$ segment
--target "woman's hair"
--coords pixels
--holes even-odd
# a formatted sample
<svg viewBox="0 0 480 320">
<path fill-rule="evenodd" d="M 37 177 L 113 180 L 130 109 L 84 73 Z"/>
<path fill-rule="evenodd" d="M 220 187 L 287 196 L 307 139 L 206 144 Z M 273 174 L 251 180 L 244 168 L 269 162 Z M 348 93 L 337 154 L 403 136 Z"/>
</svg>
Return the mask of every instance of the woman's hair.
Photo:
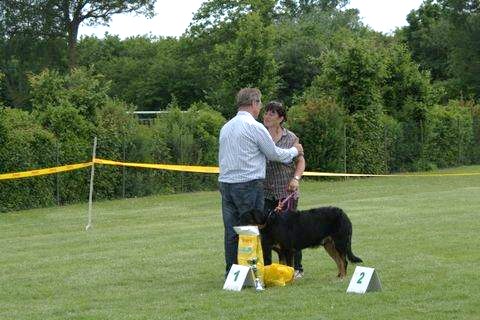
<svg viewBox="0 0 480 320">
<path fill-rule="evenodd" d="M 286 110 L 282 103 L 277 101 L 270 101 L 265 107 L 265 112 L 267 112 L 269 111 L 277 113 L 280 117 L 283 117 L 283 119 L 282 123 L 286 121 L 287 119 Z"/>
</svg>

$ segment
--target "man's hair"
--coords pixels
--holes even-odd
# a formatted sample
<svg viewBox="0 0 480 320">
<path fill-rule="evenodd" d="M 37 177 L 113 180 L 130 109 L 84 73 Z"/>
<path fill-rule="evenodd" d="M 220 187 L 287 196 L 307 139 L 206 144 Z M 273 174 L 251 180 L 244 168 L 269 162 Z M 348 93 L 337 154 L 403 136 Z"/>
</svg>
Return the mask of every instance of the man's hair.
<svg viewBox="0 0 480 320">
<path fill-rule="evenodd" d="M 255 88 L 242 88 L 237 94 L 236 99 L 236 103 L 238 108 L 251 105 L 254 101 L 259 102 L 261 101 L 261 93 L 259 89 Z"/>
<path fill-rule="evenodd" d="M 283 119 L 282 123 L 286 121 L 287 119 L 286 109 L 285 108 L 281 102 L 275 101 L 270 101 L 265 107 L 265 112 L 269 112 L 269 111 L 277 113 L 280 117 L 283 117 Z"/>
</svg>

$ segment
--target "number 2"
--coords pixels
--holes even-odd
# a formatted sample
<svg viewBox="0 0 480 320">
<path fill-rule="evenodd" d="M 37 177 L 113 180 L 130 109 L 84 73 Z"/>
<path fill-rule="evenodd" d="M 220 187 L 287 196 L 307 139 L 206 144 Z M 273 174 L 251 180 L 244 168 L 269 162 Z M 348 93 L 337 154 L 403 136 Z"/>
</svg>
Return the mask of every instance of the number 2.
<svg viewBox="0 0 480 320">
<path fill-rule="evenodd" d="M 364 271 L 363 273 L 362 271 L 360 274 L 359 280 L 358 278 L 357 284 L 361 284 L 363 279 L 365 275 Z"/>
</svg>

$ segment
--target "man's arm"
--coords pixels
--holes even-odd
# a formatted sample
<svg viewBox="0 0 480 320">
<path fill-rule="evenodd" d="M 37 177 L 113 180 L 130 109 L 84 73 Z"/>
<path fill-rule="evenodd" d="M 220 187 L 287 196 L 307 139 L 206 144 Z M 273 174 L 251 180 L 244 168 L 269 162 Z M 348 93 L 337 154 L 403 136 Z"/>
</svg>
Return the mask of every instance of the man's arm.
<svg viewBox="0 0 480 320">
<path fill-rule="evenodd" d="M 291 162 L 293 158 L 300 154 L 303 154 L 303 148 L 299 143 L 295 143 L 293 147 L 288 149 L 283 149 L 276 146 L 271 137 L 267 129 L 263 125 L 259 124 L 259 126 L 255 126 L 256 129 L 257 143 L 261 152 L 265 155 L 268 160 L 280 162 L 287 163 Z"/>
</svg>

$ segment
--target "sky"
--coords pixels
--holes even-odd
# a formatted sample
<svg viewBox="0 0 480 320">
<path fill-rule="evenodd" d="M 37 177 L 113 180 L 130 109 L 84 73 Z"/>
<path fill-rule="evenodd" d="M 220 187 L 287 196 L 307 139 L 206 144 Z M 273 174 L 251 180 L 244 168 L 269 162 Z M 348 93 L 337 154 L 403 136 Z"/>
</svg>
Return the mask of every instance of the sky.
<svg viewBox="0 0 480 320">
<path fill-rule="evenodd" d="M 90 27 L 83 25 L 80 28 L 80 35 L 94 35 L 102 39 L 106 31 L 112 35 L 117 35 L 123 39 L 133 36 L 142 35 L 165 36 L 180 36 L 187 28 L 192 19 L 193 15 L 199 8 L 203 0 L 157 0 L 156 7 L 157 14 L 154 18 L 148 19 L 142 16 L 128 15 L 114 15 L 109 26 L 100 26 Z M 412 10 L 418 8 L 423 1 L 421 0 L 350 0 L 349 8 L 356 8 L 360 10 L 360 16 L 364 24 L 368 25 L 373 29 L 380 32 L 388 33 L 393 31 L 397 28 L 407 24 L 406 19 L 407 14 Z"/>
</svg>

